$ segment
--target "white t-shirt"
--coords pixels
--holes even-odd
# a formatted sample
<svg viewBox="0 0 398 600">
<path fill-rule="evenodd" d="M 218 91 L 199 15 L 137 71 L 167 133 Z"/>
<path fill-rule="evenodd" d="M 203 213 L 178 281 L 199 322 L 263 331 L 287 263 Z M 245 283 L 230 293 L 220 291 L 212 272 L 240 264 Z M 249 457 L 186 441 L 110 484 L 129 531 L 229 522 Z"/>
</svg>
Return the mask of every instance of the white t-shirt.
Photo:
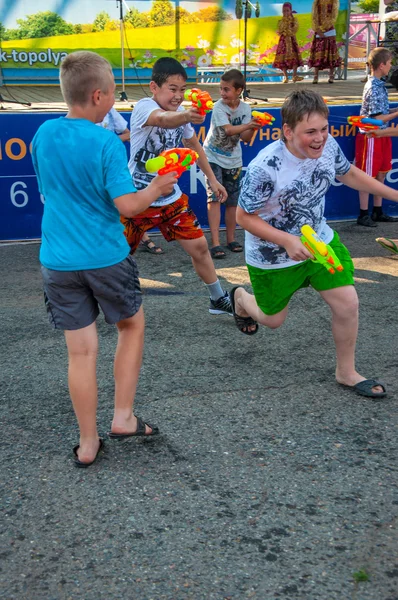
<svg viewBox="0 0 398 600">
<path fill-rule="evenodd" d="M 242 166 L 242 151 L 240 141 L 240 135 L 227 136 L 223 126 L 228 125 L 239 125 L 251 122 L 251 110 L 250 106 L 241 101 L 236 109 L 232 109 L 228 106 L 220 99 L 214 105 L 212 113 L 210 128 L 203 145 L 204 150 L 209 161 L 215 163 L 223 168 L 230 169 L 238 168 Z"/>
<path fill-rule="evenodd" d="M 104 128 L 119 134 L 123 133 L 128 127 L 126 120 L 117 112 L 115 108 L 112 107 L 105 117 L 101 123 L 96 123 Z"/>
<path fill-rule="evenodd" d="M 243 182 L 238 205 L 249 214 L 257 214 L 266 222 L 275 228 L 300 237 L 302 225 L 309 224 L 326 244 L 333 239 L 333 231 L 327 224 L 324 215 L 325 195 L 336 175 L 345 175 L 349 170 L 351 165 L 330 133 L 320 159 L 301 159 L 294 156 L 287 148 L 283 141 L 279 140 L 265 147 L 249 165 Z M 264 269 L 284 268 L 299 264 L 288 256 L 284 248 L 253 235 L 246 231 L 245 236 L 246 264 Z"/>
<path fill-rule="evenodd" d="M 137 103 L 132 113 L 130 123 L 130 154 L 129 167 L 133 180 L 135 186 L 138 191 L 147 187 L 156 174 L 148 173 L 145 168 L 145 163 L 149 158 L 153 158 L 157 156 L 165 150 L 182 147 L 182 140 L 192 138 L 195 133 L 193 128 L 189 123 L 172 129 L 166 129 L 155 126 L 144 126 L 153 111 L 161 109 L 157 102 L 151 98 L 144 98 Z M 173 192 L 169 195 L 158 198 L 151 206 L 161 206 L 169 204 L 177 200 L 183 194 L 176 183 Z M 180 106 L 177 111 L 185 110 Z"/>
</svg>

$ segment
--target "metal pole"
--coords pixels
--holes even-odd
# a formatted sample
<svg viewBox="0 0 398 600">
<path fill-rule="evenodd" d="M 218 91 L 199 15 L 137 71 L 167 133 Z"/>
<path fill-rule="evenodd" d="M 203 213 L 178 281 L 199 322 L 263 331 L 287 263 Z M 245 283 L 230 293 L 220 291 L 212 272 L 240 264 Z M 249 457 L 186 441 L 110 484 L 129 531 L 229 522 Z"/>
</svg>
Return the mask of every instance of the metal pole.
<svg viewBox="0 0 398 600">
<path fill-rule="evenodd" d="M 124 49 L 124 27 L 123 4 L 123 0 L 116 0 L 119 2 L 120 10 L 120 26 L 121 48 L 121 58 L 122 66 L 121 64 L 122 78 L 122 90 L 120 93 L 120 100 L 127 101 L 128 99 L 127 95 L 125 91 L 125 66 L 124 62 L 125 58 Z"/>
<path fill-rule="evenodd" d="M 349 32 L 350 22 L 351 4 L 351 0 L 348 0 L 347 12 L 346 25 L 345 48 L 345 57 L 344 64 L 343 79 L 347 81 L 348 73 L 348 65 L 349 43 Z"/>
</svg>

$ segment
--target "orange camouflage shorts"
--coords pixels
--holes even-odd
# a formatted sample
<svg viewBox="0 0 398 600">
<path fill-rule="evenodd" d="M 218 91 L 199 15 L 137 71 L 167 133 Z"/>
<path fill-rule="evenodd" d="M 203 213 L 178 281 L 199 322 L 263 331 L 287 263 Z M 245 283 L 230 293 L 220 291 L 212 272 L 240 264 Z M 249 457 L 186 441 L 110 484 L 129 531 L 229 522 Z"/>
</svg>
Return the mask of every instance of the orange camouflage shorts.
<svg viewBox="0 0 398 600">
<path fill-rule="evenodd" d="M 204 235 L 198 220 L 188 203 L 188 196 L 184 194 L 178 200 L 167 205 L 156 207 L 150 207 L 141 213 L 131 218 L 121 216 L 121 220 L 125 227 L 125 234 L 131 249 L 131 253 L 135 252 L 145 232 L 153 228 L 158 227 L 167 242 L 180 239 L 187 240 L 200 238 Z"/>
</svg>

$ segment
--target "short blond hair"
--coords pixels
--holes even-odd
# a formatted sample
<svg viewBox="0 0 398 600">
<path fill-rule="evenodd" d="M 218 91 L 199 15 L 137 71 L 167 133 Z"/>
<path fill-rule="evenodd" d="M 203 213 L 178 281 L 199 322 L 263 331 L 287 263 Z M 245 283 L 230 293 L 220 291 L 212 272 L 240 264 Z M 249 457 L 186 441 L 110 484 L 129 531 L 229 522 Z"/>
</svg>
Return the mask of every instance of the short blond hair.
<svg viewBox="0 0 398 600">
<path fill-rule="evenodd" d="M 60 81 L 61 91 L 66 103 L 70 106 L 77 105 L 85 105 L 89 100 L 91 93 L 98 89 L 105 93 L 108 91 L 113 79 L 112 69 L 110 63 L 104 58 L 94 52 L 86 51 L 79 51 L 69 54 L 63 61 L 60 68 Z"/>
</svg>

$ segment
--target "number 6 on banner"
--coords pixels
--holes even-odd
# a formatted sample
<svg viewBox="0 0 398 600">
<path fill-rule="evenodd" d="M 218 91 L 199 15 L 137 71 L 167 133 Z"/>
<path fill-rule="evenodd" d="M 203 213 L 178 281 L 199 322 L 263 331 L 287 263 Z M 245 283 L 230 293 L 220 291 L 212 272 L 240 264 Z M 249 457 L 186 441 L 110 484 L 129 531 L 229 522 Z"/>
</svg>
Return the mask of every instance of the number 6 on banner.
<svg viewBox="0 0 398 600">
<path fill-rule="evenodd" d="M 21 208 L 27 205 L 29 199 L 28 195 L 25 191 L 16 189 L 15 190 L 16 186 L 22 186 L 26 190 L 27 186 L 23 181 L 17 181 L 12 184 L 10 191 L 10 198 L 13 205 L 18 208 Z M 16 196 L 21 195 L 23 199 L 18 201 Z"/>
</svg>

